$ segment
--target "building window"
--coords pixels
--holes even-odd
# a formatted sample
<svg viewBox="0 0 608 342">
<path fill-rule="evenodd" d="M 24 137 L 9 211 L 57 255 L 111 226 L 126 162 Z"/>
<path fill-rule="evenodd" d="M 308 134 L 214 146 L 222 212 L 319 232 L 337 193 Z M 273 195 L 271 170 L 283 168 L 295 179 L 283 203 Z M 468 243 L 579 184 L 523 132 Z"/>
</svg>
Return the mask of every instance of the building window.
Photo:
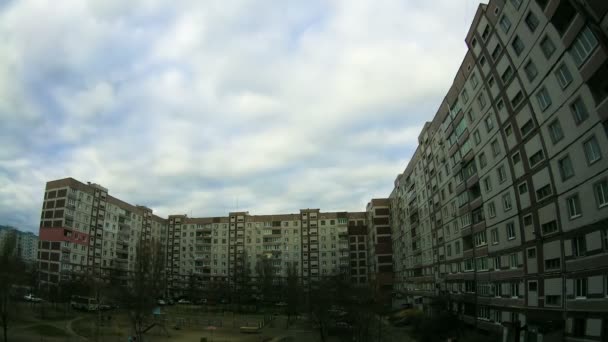
<svg viewBox="0 0 608 342">
<path fill-rule="evenodd" d="M 518 10 L 519 9 L 521 5 L 523 0 L 512 0 L 510 1 L 512 5 L 513 5 L 516 10 Z"/>
<path fill-rule="evenodd" d="M 558 257 L 559 258 L 554 258 L 545 260 L 545 270 L 556 270 L 560 269 L 561 265 L 560 258 Z"/>
<path fill-rule="evenodd" d="M 503 195 L 502 200 L 503 198 L 503 205 L 504 211 L 507 211 L 511 209 L 512 208 L 512 204 L 511 197 L 509 193 Z"/>
<path fill-rule="evenodd" d="M 543 11 L 546 7 L 548 3 L 548 0 L 536 0 L 536 2 Z"/>
<path fill-rule="evenodd" d="M 570 219 L 574 219 L 579 217 L 582 215 L 581 211 L 580 202 L 578 194 L 577 194 L 567 198 L 566 203 L 567 201 L 568 212 Z"/>
<path fill-rule="evenodd" d="M 504 183 L 502 182 L 506 181 L 506 171 L 504 166 L 502 165 L 500 166 L 499 166 L 497 170 L 499 183 Z"/>
<path fill-rule="evenodd" d="M 586 319 L 584 318 L 573 318 L 572 329 L 572 335 L 575 337 L 585 337 L 586 335 Z"/>
<path fill-rule="evenodd" d="M 568 155 L 563 158 L 559 160 L 558 161 L 558 166 L 560 174 L 562 181 L 565 181 L 569 179 L 574 176 L 574 172 L 571 160 Z"/>
<path fill-rule="evenodd" d="M 483 181 L 484 185 L 484 189 L 486 192 L 490 192 L 492 189 L 491 179 L 489 176 L 483 179 L 485 180 Z"/>
<path fill-rule="evenodd" d="M 594 185 L 594 190 L 596 201 L 599 209 L 608 205 L 608 181 L 605 179 Z"/>
<path fill-rule="evenodd" d="M 524 70 L 529 81 L 531 82 L 535 79 L 538 74 L 538 72 L 537 68 L 532 60 L 529 60 L 524 67 Z"/>
<path fill-rule="evenodd" d="M 522 137 L 527 135 L 533 130 L 534 126 L 532 119 L 529 119 L 521 128 Z"/>
<path fill-rule="evenodd" d="M 491 114 L 491 112 L 485 120 L 486 129 L 488 133 L 492 130 L 494 126 L 492 117 Z"/>
<path fill-rule="evenodd" d="M 506 126 L 504 130 L 507 137 L 511 136 L 512 132 L 512 127 L 510 124 Z"/>
<path fill-rule="evenodd" d="M 571 83 L 572 83 L 573 79 L 571 74 L 565 63 L 563 63 L 555 70 L 555 75 L 562 89 L 564 89 Z"/>
<path fill-rule="evenodd" d="M 516 238 L 516 235 L 515 226 L 513 222 L 510 222 L 506 224 L 506 226 L 507 236 L 508 240 L 512 240 Z"/>
<path fill-rule="evenodd" d="M 585 26 L 578 35 L 572 44 L 570 49 L 570 53 L 573 59 L 578 67 L 582 66 L 586 61 L 598 45 L 598 40 L 590 29 L 589 27 Z"/>
<path fill-rule="evenodd" d="M 473 138 L 476 145 L 479 145 L 481 141 L 480 134 L 478 130 L 476 130 L 473 134 Z"/>
<path fill-rule="evenodd" d="M 542 150 L 539 150 L 539 151 L 533 154 L 529 159 L 530 163 L 530 167 L 533 167 L 539 163 L 543 160 L 544 160 L 544 154 Z"/>
<path fill-rule="evenodd" d="M 447 255 L 448 257 L 451 256 L 451 245 L 447 245 Z"/>
<path fill-rule="evenodd" d="M 523 41 L 518 37 L 520 36 L 515 36 L 512 43 L 512 47 L 514 51 L 516 56 L 520 56 L 523 51 L 525 48 Z"/>
<path fill-rule="evenodd" d="M 494 268 L 495 270 L 499 270 L 501 267 L 501 257 L 499 256 L 494 256 Z M 496 289 L 496 296 L 500 296 L 500 285 L 498 285 Z"/>
<path fill-rule="evenodd" d="M 478 158 L 478 160 L 480 165 L 480 169 L 482 169 L 487 165 L 487 161 L 485 155 L 485 153 L 481 152 Z"/>
<path fill-rule="evenodd" d="M 466 102 L 464 103 L 468 102 L 469 99 L 468 95 L 468 93 L 465 88 L 462 93 L 463 102 Z"/>
<path fill-rule="evenodd" d="M 498 229 L 492 229 L 491 232 L 491 241 L 493 245 L 495 245 L 499 243 Z"/>
<path fill-rule="evenodd" d="M 555 45 L 554 44 L 551 39 L 547 36 L 545 36 L 541 42 L 540 45 L 542 51 L 547 60 L 548 59 L 552 56 L 556 49 Z"/>
<path fill-rule="evenodd" d="M 512 78 L 514 74 L 513 69 L 512 70 L 511 66 L 508 66 L 502 74 L 501 77 L 501 79 L 503 83 L 504 84 L 508 83 Z"/>
<path fill-rule="evenodd" d="M 541 109 L 541 110 L 545 110 L 550 106 L 552 102 L 549 94 L 546 88 L 544 87 L 543 87 L 537 92 L 536 97 L 538 102 Z"/>
<path fill-rule="evenodd" d="M 455 249 L 455 254 L 459 254 L 460 252 L 460 241 L 456 241 L 454 245 Z"/>
<path fill-rule="evenodd" d="M 518 266 L 518 257 L 517 253 L 513 253 L 509 255 L 509 258 L 510 268 L 517 268 Z"/>
<path fill-rule="evenodd" d="M 477 77 L 475 73 L 473 73 L 471 77 L 471 81 L 473 89 L 475 89 L 477 86 L 479 82 L 478 81 Z"/>
<path fill-rule="evenodd" d="M 490 218 L 494 218 L 496 215 L 496 210 L 494 202 L 493 201 L 488 204 L 488 213 Z"/>
<path fill-rule="evenodd" d="M 536 248 L 529 248 L 527 251 L 528 256 L 527 254 L 528 259 L 535 259 L 536 257 Z"/>
<path fill-rule="evenodd" d="M 539 201 L 551 195 L 552 194 L 552 190 L 550 186 L 551 185 L 546 185 L 536 190 L 537 201 Z"/>
<path fill-rule="evenodd" d="M 530 11 L 526 16 L 525 18 L 525 22 L 528 28 L 532 33 L 535 32 L 535 31 L 539 24 L 539 20 L 538 19 L 534 13 Z"/>
<path fill-rule="evenodd" d="M 521 157 L 519 152 L 515 152 L 517 153 L 513 154 L 512 158 L 513 162 L 514 165 L 518 164 L 521 160 Z"/>
<path fill-rule="evenodd" d="M 508 33 L 512 25 L 510 19 L 505 15 L 504 15 L 500 18 L 499 23 L 499 24 L 504 33 Z"/>
<path fill-rule="evenodd" d="M 597 140 L 594 135 L 593 137 L 584 142 L 583 146 L 584 146 L 585 153 L 588 164 L 590 165 L 600 160 L 601 158 L 601 154 Z"/>
<path fill-rule="evenodd" d="M 477 233 L 473 235 L 475 246 L 477 247 L 482 246 L 487 244 L 486 236 L 486 232 L 484 231 Z"/>
<path fill-rule="evenodd" d="M 554 220 L 549 222 L 548 222 L 541 225 L 541 230 L 544 236 L 545 235 L 552 233 L 559 231 L 558 230 L 557 222 Z"/>
<path fill-rule="evenodd" d="M 578 125 L 584 121 L 588 118 L 588 113 L 586 109 L 586 107 L 580 97 L 579 97 L 573 101 L 570 106 L 570 109 L 572 113 L 575 123 Z"/>
<path fill-rule="evenodd" d="M 491 144 L 492 149 L 494 157 L 498 156 L 500 153 L 500 146 L 497 140 L 495 139 Z"/>
<path fill-rule="evenodd" d="M 492 59 L 495 61 L 496 61 L 500 54 L 502 50 L 502 47 L 499 42 L 494 49 L 491 54 Z"/>
<path fill-rule="evenodd" d="M 572 248 L 573 254 L 576 258 L 577 257 L 585 256 L 586 252 L 585 235 L 581 235 L 574 237 L 572 240 Z"/>
<path fill-rule="evenodd" d="M 558 119 L 553 120 L 548 126 L 549 135 L 553 144 L 555 144 L 563 139 L 564 135 L 560 123 Z"/>
<path fill-rule="evenodd" d="M 528 189 L 527 184 L 526 182 L 522 183 L 518 186 L 518 188 L 519 194 L 522 195 L 526 193 L 527 193 Z"/>
<path fill-rule="evenodd" d="M 522 91 L 518 91 L 517 93 L 511 100 L 512 107 L 515 108 L 521 103 L 524 97 Z"/>
<path fill-rule="evenodd" d="M 545 295 L 545 305 L 548 306 L 561 306 L 561 296 L 559 295 Z"/>
<path fill-rule="evenodd" d="M 486 102 L 485 97 L 483 92 L 479 95 L 478 99 L 478 103 L 480 108 L 481 109 L 485 108 L 486 104 Z"/>
<path fill-rule="evenodd" d="M 575 286 L 575 297 L 578 298 L 586 298 L 587 296 L 588 285 L 587 282 L 587 278 L 578 278 L 574 280 Z"/>
</svg>

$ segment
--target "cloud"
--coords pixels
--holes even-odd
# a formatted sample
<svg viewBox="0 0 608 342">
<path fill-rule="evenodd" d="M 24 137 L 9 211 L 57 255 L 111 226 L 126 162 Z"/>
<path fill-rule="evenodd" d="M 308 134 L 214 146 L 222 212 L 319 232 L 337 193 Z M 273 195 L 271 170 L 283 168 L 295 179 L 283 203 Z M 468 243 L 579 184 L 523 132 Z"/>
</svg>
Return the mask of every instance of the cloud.
<svg viewBox="0 0 608 342">
<path fill-rule="evenodd" d="M 404 168 L 416 145 L 418 133 L 425 121 L 431 120 L 465 53 L 464 36 L 477 3 L 442 0 L 430 2 L 398 1 L 294 1 L 268 2 L 233 0 L 216 4 L 192 0 L 173 2 L 154 0 L 120 1 L 116 0 L 12 1 L 0 8 L 0 145 L 0 221 L 36 232 L 45 181 L 69 176 L 105 185 L 112 194 L 127 201 L 152 207 L 158 214 L 191 213 L 196 216 L 224 215 L 237 207 L 255 214 L 293 212 L 305 207 L 317 207 L 326 210 L 363 210 L 369 198 L 389 195 L 395 176 Z"/>
</svg>

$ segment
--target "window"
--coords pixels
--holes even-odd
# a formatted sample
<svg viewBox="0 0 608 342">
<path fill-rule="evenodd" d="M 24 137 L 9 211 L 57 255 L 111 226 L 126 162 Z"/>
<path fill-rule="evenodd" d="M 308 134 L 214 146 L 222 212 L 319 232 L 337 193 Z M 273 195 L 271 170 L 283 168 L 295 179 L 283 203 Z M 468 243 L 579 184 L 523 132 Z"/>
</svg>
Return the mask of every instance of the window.
<svg viewBox="0 0 608 342">
<path fill-rule="evenodd" d="M 511 103 L 513 108 L 517 107 L 522 101 L 524 97 L 522 91 L 518 91 L 516 95 L 511 99 Z"/>
<path fill-rule="evenodd" d="M 561 265 L 560 258 L 558 257 L 559 258 L 554 258 L 545 260 L 545 270 L 556 270 L 560 269 Z"/>
<path fill-rule="evenodd" d="M 480 134 L 478 130 L 476 130 L 473 134 L 473 138 L 476 145 L 479 145 L 481 141 Z"/>
<path fill-rule="evenodd" d="M 455 254 L 459 254 L 460 252 L 460 241 L 456 241 L 454 246 L 455 248 Z"/>
<path fill-rule="evenodd" d="M 524 226 L 528 226 L 532 225 L 533 221 L 533 217 L 530 213 L 529 215 L 524 216 L 523 220 L 524 224 Z"/>
<path fill-rule="evenodd" d="M 545 305 L 548 306 L 561 306 L 561 296 L 559 295 L 545 295 Z"/>
<path fill-rule="evenodd" d="M 485 120 L 486 129 L 488 133 L 492 130 L 494 126 L 492 117 L 491 114 L 491 112 Z"/>
<path fill-rule="evenodd" d="M 515 36 L 511 45 L 516 55 L 516 56 L 520 56 L 523 51 L 525 48 L 525 47 L 522 40 L 518 37 L 520 36 Z"/>
<path fill-rule="evenodd" d="M 562 181 L 565 181 L 569 179 L 574 176 L 574 172 L 571 160 L 568 155 L 563 158 L 559 160 L 558 161 L 558 167 Z"/>
<path fill-rule="evenodd" d="M 544 158 L 544 155 L 541 149 L 539 151 L 535 153 L 529 158 L 531 168 L 532 167 L 536 165 L 541 162 Z"/>
<path fill-rule="evenodd" d="M 500 153 L 500 146 L 497 140 L 495 139 L 496 140 L 492 141 L 491 145 L 494 157 L 498 156 Z"/>
<path fill-rule="evenodd" d="M 473 235 L 475 246 L 477 247 L 482 246 L 487 244 L 486 237 L 486 232 L 484 231 L 477 233 Z"/>
<path fill-rule="evenodd" d="M 574 280 L 575 286 L 575 297 L 578 298 L 586 298 L 587 296 L 587 288 L 588 290 L 587 278 L 578 278 Z"/>
<path fill-rule="evenodd" d="M 608 181 L 605 179 L 594 185 L 594 190 L 596 201 L 599 209 L 608 205 Z"/>
<path fill-rule="evenodd" d="M 447 245 L 447 255 L 448 257 L 451 256 L 451 245 Z"/>
<path fill-rule="evenodd" d="M 551 195 L 552 194 L 552 190 L 550 186 L 551 185 L 546 185 L 536 190 L 537 201 L 539 201 Z"/>
<path fill-rule="evenodd" d="M 488 205 L 488 213 L 490 218 L 492 218 L 496 216 L 496 210 L 495 205 L 493 201 L 491 201 Z"/>
<path fill-rule="evenodd" d="M 482 169 L 487 165 L 487 161 L 485 155 L 485 153 L 481 152 L 478 158 L 480 166 L 480 169 Z"/>
<path fill-rule="evenodd" d="M 519 194 L 522 195 L 528 192 L 528 190 L 527 183 L 525 182 L 523 183 L 521 183 L 518 187 Z"/>
<path fill-rule="evenodd" d="M 509 255 L 509 263 L 511 268 L 517 268 L 518 266 L 518 257 L 517 253 L 513 253 Z M 513 290 L 512 293 L 513 295 Z"/>
<path fill-rule="evenodd" d="M 552 233 L 559 231 L 558 230 L 557 222 L 554 220 L 549 222 L 548 222 L 541 225 L 541 230 L 544 235 Z"/>
<path fill-rule="evenodd" d="M 515 226 L 513 222 L 510 222 L 506 224 L 506 226 L 507 236 L 508 240 L 512 240 L 516 238 L 516 235 Z"/>
<path fill-rule="evenodd" d="M 574 219 L 580 217 L 581 215 L 581 211 L 580 202 L 578 194 L 577 194 L 570 197 L 566 200 L 570 219 Z"/>
<path fill-rule="evenodd" d="M 494 49 L 491 54 L 492 59 L 496 61 L 500 54 L 502 50 L 502 47 L 499 42 Z"/>
<path fill-rule="evenodd" d="M 585 235 L 581 235 L 574 237 L 572 240 L 572 248 L 573 254 L 576 258 L 577 257 L 585 256 L 586 252 Z"/>
<path fill-rule="evenodd" d="M 546 88 L 544 87 L 543 87 L 537 92 L 536 97 L 538 102 L 541 109 L 541 110 L 545 110 L 550 106 L 552 102 L 549 94 Z"/>
<path fill-rule="evenodd" d="M 492 189 L 491 179 L 488 175 L 488 177 L 484 178 L 483 182 L 484 186 L 484 190 L 487 192 L 490 192 Z"/>
<path fill-rule="evenodd" d="M 589 27 L 585 26 L 578 35 L 572 44 L 570 49 L 570 53 L 573 59 L 578 67 L 582 66 L 586 61 L 598 45 L 598 40 L 590 29 Z"/>
<path fill-rule="evenodd" d="M 473 89 L 475 89 L 476 88 L 478 84 L 478 80 L 476 75 L 474 72 L 471 77 L 471 81 Z"/>
<path fill-rule="evenodd" d="M 509 193 L 505 194 L 504 194 L 502 198 L 503 200 L 503 205 L 504 211 L 507 211 L 511 209 L 512 208 L 512 204 L 511 197 Z"/>
<path fill-rule="evenodd" d="M 468 93 L 465 88 L 462 93 L 462 96 L 463 100 L 465 103 L 468 102 L 469 98 Z"/>
<path fill-rule="evenodd" d="M 569 70 L 565 64 L 566 63 L 562 63 L 555 71 L 555 75 L 562 89 L 565 89 L 573 80 L 572 76 Z"/>
<path fill-rule="evenodd" d="M 480 257 L 476 259 L 476 262 L 477 270 L 483 271 L 484 270 L 488 270 L 488 264 L 487 257 Z"/>
<path fill-rule="evenodd" d="M 491 241 L 493 245 L 495 245 L 499 243 L 498 229 L 492 229 L 491 234 Z"/>
<path fill-rule="evenodd" d="M 588 164 L 592 164 L 596 162 L 601 159 L 601 154 L 597 140 L 594 135 L 593 137 L 584 142 L 583 146 L 584 146 L 585 153 Z"/>
<path fill-rule="evenodd" d="M 495 270 L 499 270 L 501 266 L 501 257 L 499 256 L 494 256 L 494 268 Z M 496 291 L 497 291 L 496 296 L 500 296 L 500 285 L 498 285 Z"/>
<path fill-rule="evenodd" d="M 545 36 L 541 42 L 540 45 L 542 51 L 546 59 L 548 59 L 552 56 L 556 49 L 555 45 L 554 44 L 551 39 L 547 36 Z"/>
<path fill-rule="evenodd" d="M 588 115 L 588 113 L 584 104 L 580 97 L 576 99 L 575 99 L 570 106 L 570 109 L 572 113 L 575 123 L 578 125 L 587 119 Z"/>
<path fill-rule="evenodd" d="M 499 23 L 499 24 L 504 33 L 508 33 L 512 25 L 510 19 L 505 15 L 504 15 L 500 18 Z"/>
<path fill-rule="evenodd" d="M 484 41 L 487 40 L 487 39 L 489 35 L 489 25 L 486 25 L 482 33 L 482 38 Z"/>
<path fill-rule="evenodd" d="M 483 92 L 479 95 L 478 99 L 478 103 L 480 108 L 481 109 L 485 108 L 486 104 L 486 102 L 485 97 Z"/>
<path fill-rule="evenodd" d="M 512 132 L 512 127 L 513 126 L 509 125 L 505 127 L 505 134 L 507 137 L 511 136 Z"/>
<path fill-rule="evenodd" d="M 513 164 L 517 164 L 521 161 L 521 157 L 519 152 L 517 152 L 512 156 Z"/>
<path fill-rule="evenodd" d="M 525 18 L 525 22 L 528 28 L 532 33 L 535 32 L 535 31 L 539 24 L 539 20 L 538 19 L 534 13 L 530 11 L 526 16 Z"/>
<path fill-rule="evenodd" d="M 533 130 L 534 126 L 532 119 L 529 119 L 521 128 L 522 137 L 527 135 Z"/>
<path fill-rule="evenodd" d="M 492 88 L 494 84 L 494 77 L 491 76 L 488 80 L 488 84 L 490 88 Z"/>
<path fill-rule="evenodd" d="M 482 56 L 480 59 L 480 64 L 482 67 L 486 64 L 486 60 L 485 56 Z"/>
<path fill-rule="evenodd" d="M 570 25 L 572 21 L 577 13 L 575 9 L 569 1 L 560 1 L 560 2 L 551 20 L 552 23 L 557 30 L 562 36 Z"/>
<path fill-rule="evenodd" d="M 536 0 L 536 2 L 540 7 L 540 8 L 544 10 L 546 8 L 548 1 L 549 0 Z"/>
<path fill-rule="evenodd" d="M 529 248 L 527 251 L 527 255 L 528 259 L 532 259 L 536 258 L 536 248 Z"/>
<path fill-rule="evenodd" d="M 500 166 L 499 166 L 497 170 L 499 182 L 500 183 L 504 182 L 506 179 L 506 171 L 504 166 L 502 165 Z"/>
<path fill-rule="evenodd" d="M 512 0 L 510 1 L 511 3 L 515 8 L 517 10 L 519 9 L 521 5 L 523 0 Z"/>
<path fill-rule="evenodd" d="M 502 74 L 501 77 L 501 79 L 503 83 L 504 84 L 508 83 L 512 78 L 514 74 L 512 69 L 511 66 L 508 66 Z"/>
<path fill-rule="evenodd" d="M 553 144 L 555 144 L 563 139 L 564 136 L 563 131 L 560 124 L 558 119 L 553 120 L 548 126 L 549 135 Z"/>
<path fill-rule="evenodd" d="M 529 81 L 531 82 L 535 79 L 538 74 L 538 72 L 537 68 L 532 60 L 529 60 L 524 67 L 524 70 Z"/>
<path fill-rule="evenodd" d="M 586 335 L 586 319 L 584 318 L 573 318 L 572 329 L 572 335 L 575 337 L 585 337 Z"/>
</svg>

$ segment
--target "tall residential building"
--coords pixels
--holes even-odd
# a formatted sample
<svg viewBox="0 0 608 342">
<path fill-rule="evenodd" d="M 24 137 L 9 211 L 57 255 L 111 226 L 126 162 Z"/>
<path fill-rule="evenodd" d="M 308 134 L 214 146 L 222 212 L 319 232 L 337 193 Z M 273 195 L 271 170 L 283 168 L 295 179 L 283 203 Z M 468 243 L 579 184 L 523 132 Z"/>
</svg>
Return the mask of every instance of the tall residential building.
<svg viewBox="0 0 608 342">
<path fill-rule="evenodd" d="M 46 284 L 55 284 L 75 274 L 90 272 L 103 275 L 113 270 L 127 271 L 133 269 L 138 243 L 142 241 L 160 242 L 163 247 L 167 277 L 167 291 L 175 293 L 187 288 L 193 278 L 200 284 L 211 282 L 224 282 L 237 287 L 241 276 L 246 274 L 253 278 L 258 276 L 257 260 L 268 259 L 275 277 L 286 277 L 289 267 L 295 267 L 305 287 L 310 287 L 324 277 L 341 274 L 351 274 L 354 284 L 365 284 L 369 281 L 367 266 L 368 212 L 323 212 L 318 209 L 302 209 L 299 213 L 271 215 L 251 215 L 247 212 L 232 212 L 224 217 L 189 217 L 185 215 L 171 215 L 166 219 L 154 215 L 152 210 L 144 206 L 132 205 L 110 195 L 107 188 L 91 183 L 85 184 L 71 178 L 47 182 L 40 226 L 40 251 L 38 257 L 42 274 L 41 279 Z M 380 236 L 373 236 L 374 241 L 381 243 L 386 232 L 380 225 L 386 224 L 378 216 L 385 216 L 388 204 L 386 200 L 368 216 L 379 226 Z"/>
<path fill-rule="evenodd" d="M 542 335 L 545 340 L 608 340 L 608 43 L 608 1 L 530 0 L 490 0 L 488 5 L 480 5 L 466 38 L 468 50 L 452 84 L 433 120 L 425 125 L 418 138 L 419 146 L 402 174 L 397 177 L 391 194 L 395 289 L 405 300 L 428 311 L 447 308 L 478 328 L 504 335 L 510 341 L 517 332 L 535 340 Z"/>
<path fill-rule="evenodd" d="M 37 259 L 38 241 L 38 237 L 34 234 L 30 232 L 23 232 L 15 228 L 8 226 L 0 226 L 0 247 L 2 246 L 6 237 L 12 234 L 16 235 L 16 242 L 17 244 L 15 252 L 20 259 L 26 262 L 35 262 Z"/>
<path fill-rule="evenodd" d="M 368 245 L 368 263 L 370 282 L 377 292 L 382 298 L 382 300 L 390 302 L 390 295 L 392 291 L 393 277 L 392 244 L 390 220 L 390 203 L 389 199 L 384 198 L 382 199 L 372 199 L 367 205 L 366 210 L 368 217 L 368 226 L 369 226 L 367 243 Z"/>
</svg>

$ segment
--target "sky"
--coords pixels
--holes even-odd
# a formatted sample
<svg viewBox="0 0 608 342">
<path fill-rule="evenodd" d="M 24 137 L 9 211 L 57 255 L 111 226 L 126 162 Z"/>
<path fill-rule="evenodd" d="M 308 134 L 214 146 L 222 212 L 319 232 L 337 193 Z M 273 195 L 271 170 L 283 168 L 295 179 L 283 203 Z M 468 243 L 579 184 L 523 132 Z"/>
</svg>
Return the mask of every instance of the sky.
<svg viewBox="0 0 608 342">
<path fill-rule="evenodd" d="M 218 1 L 102 0 L 5 0 L 0 2 L 0 223 L 37 233 L 46 181 L 68 177 L 104 185 L 111 195 L 133 204 L 147 205 L 158 215 L 223 216 L 236 210 L 257 214 L 296 213 L 302 208 L 319 208 L 323 211 L 363 211 L 369 199 L 389 196 L 396 176 L 404 169 L 417 144 L 417 137 L 425 121 L 431 121 L 452 81 L 466 51 L 464 39 L 479 2 L 471 0 L 347 0 L 267 1 L 235 0 Z"/>
</svg>

